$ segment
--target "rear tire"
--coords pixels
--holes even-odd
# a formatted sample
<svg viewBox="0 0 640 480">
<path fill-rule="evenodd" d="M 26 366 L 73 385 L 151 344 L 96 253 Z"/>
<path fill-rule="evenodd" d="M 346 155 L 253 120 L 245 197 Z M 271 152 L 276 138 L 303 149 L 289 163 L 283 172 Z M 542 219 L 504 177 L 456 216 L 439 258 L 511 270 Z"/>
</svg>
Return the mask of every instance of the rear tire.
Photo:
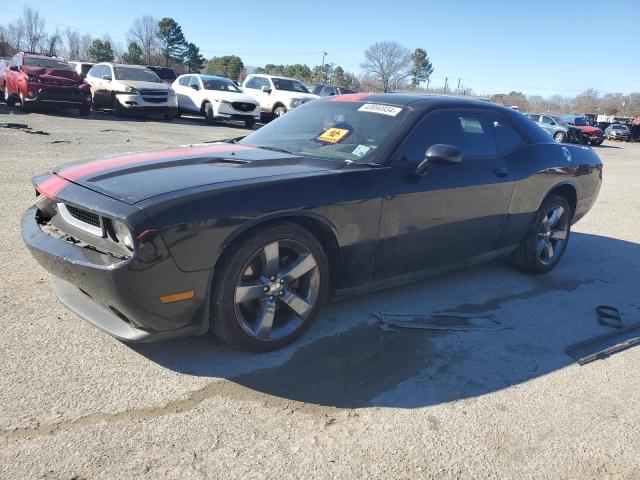
<svg viewBox="0 0 640 480">
<path fill-rule="evenodd" d="M 212 105 L 208 101 L 205 105 L 205 116 L 206 122 L 210 125 L 214 125 L 215 123 L 214 111 Z"/>
<path fill-rule="evenodd" d="M 517 268 L 533 273 L 546 273 L 552 270 L 559 262 L 566 250 L 570 235 L 572 214 L 570 206 L 565 198 L 555 195 L 550 195 L 543 203 L 539 209 L 534 227 L 527 233 L 517 250 L 513 252 L 511 257 L 512 261 Z"/>
<path fill-rule="evenodd" d="M 561 131 L 554 133 L 554 140 L 558 143 L 565 143 L 567 137 L 565 133 Z"/>
<path fill-rule="evenodd" d="M 284 222 L 260 228 L 236 240 L 216 267 L 211 296 L 212 313 L 211 322 L 213 332 L 226 342 L 255 351 L 269 351 L 281 348 L 293 342 L 309 328 L 326 299 L 329 285 L 329 269 L 327 257 L 319 241 L 308 231 L 293 223 Z"/>
</svg>

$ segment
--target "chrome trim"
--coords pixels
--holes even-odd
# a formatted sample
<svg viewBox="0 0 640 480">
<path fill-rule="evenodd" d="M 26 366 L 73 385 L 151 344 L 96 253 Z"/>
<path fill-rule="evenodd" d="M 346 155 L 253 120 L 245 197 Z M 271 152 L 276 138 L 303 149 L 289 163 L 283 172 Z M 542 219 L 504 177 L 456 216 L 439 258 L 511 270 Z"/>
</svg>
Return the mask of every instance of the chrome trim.
<svg viewBox="0 0 640 480">
<path fill-rule="evenodd" d="M 98 215 L 101 225 L 102 226 L 98 227 L 91 225 L 73 217 L 69 211 L 64 203 L 57 203 L 57 209 L 63 220 L 68 224 L 74 227 L 98 237 L 105 237 L 103 224 L 102 217 Z"/>
</svg>

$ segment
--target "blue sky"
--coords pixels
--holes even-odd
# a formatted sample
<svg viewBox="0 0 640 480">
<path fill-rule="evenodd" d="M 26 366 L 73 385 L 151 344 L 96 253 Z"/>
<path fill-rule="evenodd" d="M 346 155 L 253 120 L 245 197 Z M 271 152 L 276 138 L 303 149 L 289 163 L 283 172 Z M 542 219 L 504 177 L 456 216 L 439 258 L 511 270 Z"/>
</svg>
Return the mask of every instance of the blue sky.
<svg viewBox="0 0 640 480">
<path fill-rule="evenodd" d="M 186 38 L 199 46 L 206 57 L 234 53 L 239 55 L 247 65 L 259 66 L 268 63 L 306 63 L 311 66 L 321 63 L 323 49 L 328 53 L 327 61 L 342 65 L 346 70 L 358 72 L 366 47 L 378 40 L 394 40 L 411 49 L 421 47 L 429 53 L 435 69 L 431 86 L 442 86 L 446 77 L 454 88 L 460 77 L 463 84 L 477 93 L 494 93 L 515 90 L 546 96 L 554 94 L 573 95 L 592 86 L 602 92 L 640 92 L 640 0 L 592 1 L 566 2 L 547 0 L 536 1 L 406 0 L 357 2 L 265 1 L 196 1 L 168 2 L 156 0 L 93 2 L 31 0 L 25 4 L 39 10 L 48 21 L 69 25 L 124 41 L 127 30 L 135 17 L 148 13 L 156 17 L 170 16 L 181 24 Z M 16 16 L 3 10 L 20 11 L 20 4 L 5 4 L 0 9 L 0 24 L 13 20 Z"/>
</svg>

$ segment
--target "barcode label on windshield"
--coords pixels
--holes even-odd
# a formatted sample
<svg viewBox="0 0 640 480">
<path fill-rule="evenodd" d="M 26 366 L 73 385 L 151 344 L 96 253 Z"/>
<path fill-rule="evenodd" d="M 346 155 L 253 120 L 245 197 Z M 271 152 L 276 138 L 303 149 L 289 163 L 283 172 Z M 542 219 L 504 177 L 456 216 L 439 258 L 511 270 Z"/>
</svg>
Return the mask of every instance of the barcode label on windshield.
<svg viewBox="0 0 640 480">
<path fill-rule="evenodd" d="M 395 116 L 402 111 L 402 108 L 393 106 L 378 104 L 364 104 L 357 110 L 365 112 L 377 113 L 382 114 L 390 116 Z"/>
</svg>

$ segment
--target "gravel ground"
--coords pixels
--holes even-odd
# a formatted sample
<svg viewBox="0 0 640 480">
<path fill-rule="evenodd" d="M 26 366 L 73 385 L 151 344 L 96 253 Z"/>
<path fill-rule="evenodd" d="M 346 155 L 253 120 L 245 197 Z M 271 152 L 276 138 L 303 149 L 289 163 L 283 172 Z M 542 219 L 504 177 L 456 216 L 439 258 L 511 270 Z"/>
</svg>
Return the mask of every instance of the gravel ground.
<svg viewBox="0 0 640 480">
<path fill-rule="evenodd" d="M 207 126 L 199 119 L 164 122 L 115 119 L 99 112 L 88 118 L 10 111 L 0 104 L 0 122 L 28 123 L 32 131 L 0 129 L 0 229 L 0 325 L 0 478 L 94 479 L 99 478 L 504 478 L 640 478 L 640 372 L 640 348 L 631 349 L 581 368 L 562 351 L 567 345 L 611 330 L 596 324 L 594 306 L 607 303 L 620 309 L 625 323 L 640 322 L 640 283 L 637 278 L 640 261 L 640 145 L 608 142 L 596 149 L 605 163 L 605 180 L 597 203 L 590 214 L 575 226 L 569 248 L 559 267 L 547 276 L 528 276 L 498 261 L 398 288 L 333 303 L 325 309 L 309 332 L 295 345 L 275 353 L 258 355 L 232 350 L 208 336 L 137 346 L 123 344 L 83 322 L 55 301 L 48 276 L 29 255 L 20 238 L 19 215 L 34 201 L 30 177 L 62 162 L 108 154 L 216 140 L 245 134 L 241 127 Z M 492 315 L 510 329 L 491 332 L 431 332 L 415 330 L 381 331 L 372 312 L 426 313 L 441 310 Z"/>
</svg>

